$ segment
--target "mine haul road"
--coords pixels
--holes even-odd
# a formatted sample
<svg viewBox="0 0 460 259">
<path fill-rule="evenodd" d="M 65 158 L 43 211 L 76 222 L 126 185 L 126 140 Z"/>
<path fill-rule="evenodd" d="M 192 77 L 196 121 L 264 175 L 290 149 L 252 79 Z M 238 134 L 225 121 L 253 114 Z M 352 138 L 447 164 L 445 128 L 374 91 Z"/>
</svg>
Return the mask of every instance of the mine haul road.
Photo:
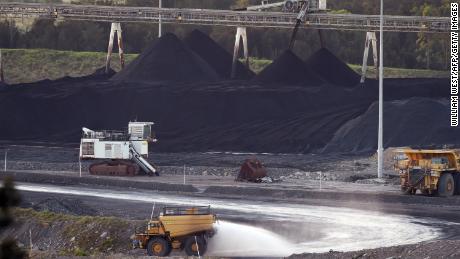
<svg viewBox="0 0 460 259">
<path fill-rule="evenodd" d="M 400 195 L 396 190 L 397 186 L 387 186 L 385 191 L 370 188 L 367 192 L 355 190 L 356 185 L 342 183 L 350 186 L 340 189 L 306 190 L 301 198 L 287 197 L 281 192 L 274 196 L 271 189 L 262 187 L 253 188 L 246 185 L 238 187 L 225 187 L 225 194 L 216 192 L 210 193 L 203 189 L 203 181 L 200 191 L 188 193 L 161 192 L 152 190 L 82 184 L 59 184 L 18 182 L 17 186 L 22 195 L 24 206 L 31 206 L 48 199 L 71 199 L 78 200 L 97 215 L 121 217 L 127 219 L 145 219 L 149 217 L 154 203 L 157 208 L 167 205 L 185 205 L 192 206 L 211 205 L 218 215 L 219 219 L 217 226 L 218 234 L 210 241 L 208 255 L 223 256 L 285 256 L 302 253 L 321 253 L 331 251 L 352 251 L 414 244 L 434 240 L 457 240 L 460 236 L 460 196 L 448 198 Z M 237 248 L 228 245 L 229 241 L 241 243 Z M 250 189 L 253 195 L 246 195 L 243 189 Z M 308 191 L 315 194 L 308 197 Z"/>
</svg>

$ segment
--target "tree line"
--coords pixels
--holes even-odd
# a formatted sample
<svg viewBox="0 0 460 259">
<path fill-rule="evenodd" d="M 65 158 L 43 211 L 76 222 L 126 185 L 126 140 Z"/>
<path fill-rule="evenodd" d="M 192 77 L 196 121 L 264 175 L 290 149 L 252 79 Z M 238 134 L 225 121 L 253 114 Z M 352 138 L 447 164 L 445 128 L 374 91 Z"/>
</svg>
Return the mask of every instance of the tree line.
<svg viewBox="0 0 460 259">
<path fill-rule="evenodd" d="M 106 51 L 110 27 L 108 23 L 82 21 L 36 20 L 29 24 L 23 21 L 3 20 L 0 24 L 0 48 L 45 48 L 61 50 L 88 51 Z M 385 52 L 384 56 L 385 66 L 410 68 L 449 69 L 449 34 L 411 33 L 387 32 L 384 36 Z M 248 32 L 250 55 L 257 58 L 273 59 L 286 49 L 289 42 L 291 31 L 286 29 L 250 28 Z M 365 38 L 365 32 L 327 30 L 323 32 L 326 47 L 342 59 L 350 63 L 360 64 L 362 60 Z M 450 0 L 385 0 L 385 13 L 395 15 L 449 16 Z M 158 38 L 158 26 L 154 24 L 147 24 L 127 23 L 122 24 L 123 28 L 125 51 L 129 53 L 139 53 Z M 235 28 L 183 25 L 171 25 L 164 25 L 164 31 L 174 33 L 180 37 L 185 37 L 192 29 L 199 29 L 207 33 L 217 42 L 229 51 L 233 49 Z M 260 0 L 163 0 L 163 7 L 229 9 L 260 3 Z M 343 13 L 372 14 L 378 14 L 380 10 L 379 0 L 328 0 L 328 8 Z M 306 58 L 320 48 L 318 31 L 311 30 L 300 30 L 294 51 L 302 58 Z M 158 6 L 158 0 L 72 0 L 77 4 L 99 4 L 103 5 L 122 4 L 133 6 Z M 44 0 L 41 2 L 59 2 L 59 0 Z"/>
</svg>

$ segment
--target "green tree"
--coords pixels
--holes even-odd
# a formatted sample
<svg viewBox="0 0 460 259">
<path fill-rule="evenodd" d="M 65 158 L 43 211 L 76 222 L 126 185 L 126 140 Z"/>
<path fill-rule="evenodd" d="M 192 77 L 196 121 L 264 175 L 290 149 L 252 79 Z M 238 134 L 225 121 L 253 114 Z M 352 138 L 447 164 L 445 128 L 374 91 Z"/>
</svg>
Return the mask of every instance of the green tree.
<svg viewBox="0 0 460 259">
<path fill-rule="evenodd" d="M 5 20 L 0 22 L 0 48 L 14 48 L 16 45 L 19 38 L 20 34 L 18 30 L 14 21 L 10 20 Z"/>
<path fill-rule="evenodd" d="M 416 60 L 421 64 L 427 69 L 447 69 L 448 65 L 448 60 L 446 59 L 446 55 L 449 51 L 448 36 L 446 35 L 441 35 L 431 34 L 420 32 L 418 35 L 416 42 Z M 420 6 L 416 6 L 412 9 L 412 13 L 416 15 L 427 16 L 442 16 L 441 12 L 445 12 L 446 2 L 443 2 L 442 5 L 434 5 L 429 3 L 425 3 Z"/>
<path fill-rule="evenodd" d="M 14 186 L 13 180 L 10 178 L 5 178 L 3 187 L 0 190 L 0 229 L 7 227 L 14 221 L 13 217 L 11 214 L 11 207 L 19 205 L 21 199 L 19 195 Z M 14 239 L 6 238 L 0 245 L 0 259 L 18 259 L 25 258 L 26 255 L 24 251 L 19 248 L 18 247 Z"/>
</svg>

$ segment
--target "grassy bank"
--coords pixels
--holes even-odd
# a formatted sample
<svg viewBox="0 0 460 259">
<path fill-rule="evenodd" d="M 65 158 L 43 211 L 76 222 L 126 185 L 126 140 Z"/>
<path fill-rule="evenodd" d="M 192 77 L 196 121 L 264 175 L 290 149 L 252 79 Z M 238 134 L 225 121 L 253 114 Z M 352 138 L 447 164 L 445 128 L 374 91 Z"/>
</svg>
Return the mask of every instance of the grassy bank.
<svg viewBox="0 0 460 259">
<path fill-rule="evenodd" d="M 83 52 L 61 51 L 42 49 L 2 49 L 5 79 L 9 83 L 19 83 L 32 82 L 45 79 L 55 79 L 67 76 L 81 76 L 91 74 L 97 69 L 105 66 L 106 58 L 106 53 L 100 52 Z M 112 54 L 112 68 L 118 71 L 120 68 L 118 54 Z M 133 54 L 129 54 L 124 56 L 127 64 L 134 59 L 137 55 Z"/>
<path fill-rule="evenodd" d="M 106 53 L 102 52 L 84 52 L 62 51 L 43 49 L 2 49 L 4 61 L 4 71 L 6 80 L 9 84 L 32 82 L 45 79 L 55 79 L 67 76 L 72 76 L 74 77 L 87 75 L 92 73 L 97 69 L 105 66 Z M 385 76 L 398 78 L 405 77 L 449 77 L 449 71 L 440 71 L 415 69 L 385 68 Z M 268 65 L 273 61 L 270 60 L 250 58 L 250 68 L 257 73 L 264 69 Z M 118 54 L 112 54 L 112 66 L 117 72 L 120 68 Z M 137 54 L 126 54 L 125 59 L 127 64 L 137 57 Z M 374 68 L 370 66 L 367 77 L 374 78 L 376 72 Z M 361 65 L 350 65 L 357 73 L 361 74 Z"/>
<path fill-rule="evenodd" d="M 391 78 L 445 78 L 450 76 L 449 71 L 430 70 L 422 69 L 412 69 L 396 68 L 384 67 L 384 76 Z M 375 67 L 371 66 L 372 67 L 368 67 L 367 76 L 369 78 L 375 78 L 378 71 L 376 71 Z M 352 69 L 359 74 L 363 73 L 362 72 L 362 66 L 358 65 L 348 64 Z"/>
<path fill-rule="evenodd" d="M 134 232 L 135 228 L 145 224 L 144 222 L 138 221 L 130 221 L 118 218 L 110 217 L 86 216 L 78 216 L 55 213 L 47 211 L 36 211 L 32 209 L 26 209 L 18 208 L 14 210 L 13 214 L 17 223 L 13 226 L 3 231 L 2 236 L 14 236 L 19 243 L 23 244 L 24 248 L 28 250 L 31 237 L 35 249 L 45 251 L 60 256 L 75 256 L 98 255 L 105 255 L 113 253 L 125 253 L 131 249 L 129 239 Z"/>
</svg>

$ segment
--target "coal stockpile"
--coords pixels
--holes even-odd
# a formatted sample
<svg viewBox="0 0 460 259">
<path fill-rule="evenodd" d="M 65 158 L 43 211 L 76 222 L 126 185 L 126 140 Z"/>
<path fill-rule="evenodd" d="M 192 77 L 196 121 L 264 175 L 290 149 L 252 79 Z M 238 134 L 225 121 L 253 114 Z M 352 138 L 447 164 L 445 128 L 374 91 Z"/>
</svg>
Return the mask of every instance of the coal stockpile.
<svg viewBox="0 0 460 259">
<path fill-rule="evenodd" d="M 281 84 L 300 85 L 315 86 L 322 85 L 323 81 L 313 70 L 291 51 L 287 50 L 262 71 L 258 74 L 255 80 L 260 82 L 272 84 Z"/>
<path fill-rule="evenodd" d="M 311 64 L 307 65 L 291 52 L 285 52 L 259 75 L 256 80 L 214 81 L 218 77 L 214 69 L 173 35 L 167 34 L 151 46 L 124 70 L 109 79 L 103 68 L 88 76 L 80 78 L 67 77 L 53 81 L 45 80 L 35 83 L 5 86 L 0 89 L 0 140 L 26 144 L 32 142 L 74 143 L 77 147 L 81 136 L 81 128 L 118 130 L 126 128 L 129 121 L 153 121 L 159 142 L 152 147 L 155 152 L 187 152 L 220 151 L 287 153 L 330 152 L 374 152 L 376 137 L 375 101 L 378 97 L 378 81 L 368 79 L 365 84 L 343 85 L 328 82 L 328 77 L 321 78 Z M 450 93 L 449 79 L 385 79 L 384 84 L 384 97 L 386 102 L 385 129 L 386 146 L 399 146 L 414 143 L 418 137 L 421 143 L 445 144 L 448 140 L 442 137 L 444 133 L 450 136 L 452 129 L 434 128 L 430 125 L 450 125 L 443 119 L 450 114 L 438 99 L 448 98 Z M 426 131 L 430 134 L 431 138 L 421 138 Z M 422 110 L 423 119 L 418 117 L 417 109 Z M 415 136 L 402 137 L 409 131 Z M 342 62 L 342 72 L 347 70 L 347 66 Z M 332 63 L 341 61 L 331 56 Z M 402 106 L 397 102 L 408 102 Z M 457 139 L 450 141 L 455 144 Z"/>
<path fill-rule="evenodd" d="M 324 79 L 331 83 L 335 85 L 347 87 L 352 87 L 356 85 L 360 82 L 360 76 L 356 73 L 345 63 L 338 58 L 331 52 L 327 48 L 322 48 L 307 59 L 306 64 L 310 67 L 319 75 Z"/>
<path fill-rule="evenodd" d="M 0 93 L 4 88 L 5 90 L 8 86 L 6 83 L 2 82 L 0 82 Z"/>
<path fill-rule="evenodd" d="M 445 145 L 449 145 L 460 146 L 460 129 L 455 127 L 450 127 L 450 102 L 446 99 L 438 99 L 414 97 L 409 99 L 389 102 L 384 102 L 384 148 L 391 147 L 410 146 L 416 148 L 441 148 Z M 378 112 L 378 103 L 374 102 L 364 114 L 346 123 L 335 133 L 334 137 L 331 141 L 324 149 L 325 152 L 374 152 L 377 148 Z"/>
<path fill-rule="evenodd" d="M 223 48 L 219 45 L 206 34 L 198 30 L 194 30 L 184 39 L 184 43 L 192 50 L 196 53 L 203 59 L 212 67 L 214 68 L 221 78 L 227 79 L 231 79 L 233 56 L 229 53 Z M 237 62 L 235 77 L 235 79 L 248 79 L 252 78 L 255 74 L 244 65 L 240 62 Z"/>
<path fill-rule="evenodd" d="M 122 71 L 116 74 L 112 79 L 116 81 L 130 81 L 147 82 L 170 81 L 190 82 L 195 81 L 214 81 L 219 79 L 217 72 L 205 61 L 190 49 L 179 39 L 174 34 L 168 33 L 163 36 L 145 50 Z"/>
<path fill-rule="evenodd" d="M 1 140 L 67 142 L 78 143 L 81 135 L 81 127 L 87 127 L 93 129 L 124 129 L 129 121 L 136 119 L 156 122 L 155 130 L 160 141 L 154 146 L 154 150 L 173 152 L 206 151 L 210 150 L 297 153 L 308 152 L 324 146 L 334 133 L 342 124 L 364 112 L 370 103 L 349 104 L 347 100 L 354 100 L 353 93 L 345 90 L 332 97 L 326 89 L 318 91 L 302 87 L 284 87 L 282 91 L 275 87 L 268 87 L 228 83 L 184 85 L 157 85 L 137 83 L 112 84 L 107 82 L 85 83 L 79 86 L 73 85 L 46 87 L 37 87 L 29 91 L 28 87 L 16 86 L 15 91 L 0 94 L 0 136 Z"/>
<path fill-rule="evenodd" d="M 342 134 L 344 126 L 369 113 L 368 108 L 378 97 L 377 87 L 372 83 L 352 89 L 332 87 L 311 88 L 302 86 L 274 85 L 255 85 L 251 83 L 231 82 L 175 84 L 129 83 L 115 83 L 107 80 L 67 79 L 68 80 L 45 81 L 32 84 L 11 86 L 5 91 L 0 91 L 0 140 L 31 142 L 41 141 L 50 142 L 78 143 L 81 135 L 81 126 L 93 129 L 124 129 L 129 120 L 152 121 L 156 123 L 155 130 L 160 141 L 152 149 L 159 152 L 236 151 L 282 153 L 306 153 L 321 150 L 327 145 L 326 152 L 332 152 L 341 150 L 362 151 L 370 150 L 376 139 L 376 129 L 372 128 L 373 119 L 366 119 L 364 125 L 359 124 L 353 132 L 357 135 Z M 422 91 L 408 82 L 407 91 L 399 90 L 393 95 L 407 96 L 412 95 L 416 96 L 429 95 L 430 91 Z M 420 125 L 414 129 L 403 123 L 402 129 L 418 130 L 424 134 L 426 126 Z M 394 138 L 394 142 L 389 142 L 385 145 L 400 145 L 407 144 L 403 138 Z M 406 111 L 406 106 L 392 110 L 399 116 Z M 435 117 L 448 116 L 449 111 L 440 111 Z M 387 116 L 385 114 L 385 128 L 390 127 Z M 431 118 L 425 118 L 425 123 L 432 125 Z M 432 83 L 433 87 L 445 82 L 441 81 Z M 354 145 L 350 148 L 343 143 Z M 398 120 L 393 127 L 400 125 Z M 386 93 L 392 93 L 388 88 Z"/>
</svg>

